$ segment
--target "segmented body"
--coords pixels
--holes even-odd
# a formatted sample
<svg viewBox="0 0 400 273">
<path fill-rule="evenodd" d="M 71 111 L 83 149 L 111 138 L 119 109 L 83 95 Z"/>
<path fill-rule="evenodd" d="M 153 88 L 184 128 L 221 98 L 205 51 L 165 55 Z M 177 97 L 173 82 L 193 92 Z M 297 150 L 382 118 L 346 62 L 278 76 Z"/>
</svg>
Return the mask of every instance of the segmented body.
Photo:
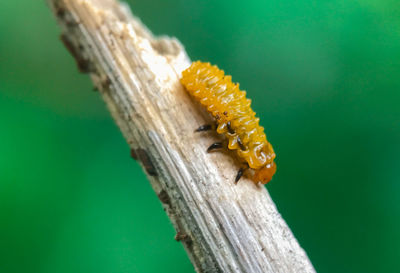
<svg viewBox="0 0 400 273">
<path fill-rule="evenodd" d="M 270 181 L 277 168 L 274 162 L 275 154 L 273 148 L 266 138 L 263 127 L 259 125 L 259 118 L 255 117 L 255 112 L 250 108 L 251 100 L 246 98 L 246 92 L 239 89 L 239 84 L 231 82 L 231 76 L 225 75 L 223 70 L 217 69 L 219 68 L 208 63 L 196 61 L 187 69 L 182 74 L 181 82 L 192 96 L 203 105 L 212 116 L 216 119 L 217 125 L 217 132 L 226 136 L 229 142 L 227 147 L 231 150 L 235 150 L 239 158 L 246 163 L 253 171 L 250 176 L 255 183 L 259 182 L 266 183 Z"/>
</svg>

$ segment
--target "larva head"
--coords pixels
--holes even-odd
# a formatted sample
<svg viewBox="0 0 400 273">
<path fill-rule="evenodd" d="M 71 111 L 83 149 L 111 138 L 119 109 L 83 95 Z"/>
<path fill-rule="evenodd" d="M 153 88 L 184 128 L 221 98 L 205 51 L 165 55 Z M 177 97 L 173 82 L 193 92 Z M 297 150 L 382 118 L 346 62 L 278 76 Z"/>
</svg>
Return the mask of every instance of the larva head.
<svg viewBox="0 0 400 273">
<path fill-rule="evenodd" d="M 272 160 L 272 162 L 259 169 L 255 170 L 253 177 L 253 181 L 257 183 L 257 182 L 261 182 L 263 184 L 267 184 L 272 178 L 276 171 L 276 165 Z"/>
</svg>

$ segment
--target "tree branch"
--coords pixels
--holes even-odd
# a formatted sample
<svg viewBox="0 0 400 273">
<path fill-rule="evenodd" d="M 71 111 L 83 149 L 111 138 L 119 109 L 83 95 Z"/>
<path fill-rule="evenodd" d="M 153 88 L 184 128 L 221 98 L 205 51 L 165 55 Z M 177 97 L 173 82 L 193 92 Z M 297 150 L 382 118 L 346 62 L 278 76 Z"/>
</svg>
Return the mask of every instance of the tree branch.
<svg viewBox="0 0 400 273">
<path fill-rule="evenodd" d="M 210 121 L 210 117 L 189 97 L 179 82 L 181 71 L 191 64 L 181 44 L 176 39 L 167 37 L 157 38 L 136 18 L 132 15 L 127 7 L 116 0 L 48 0 L 62 28 L 62 40 L 77 62 L 80 71 L 89 73 L 131 148 L 132 156 L 140 162 L 146 172 L 151 184 L 177 231 L 176 239 L 182 242 L 197 272 L 314 272 L 312 265 L 278 212 L 266 189 L 244 178 L 236 186 L 233 182 L 238 166 L 233 157 L 226 153 L 206 154 L 206 148 L 218 137 L 211 133 L 194 133 L 195 128 Z"/>
</svg>

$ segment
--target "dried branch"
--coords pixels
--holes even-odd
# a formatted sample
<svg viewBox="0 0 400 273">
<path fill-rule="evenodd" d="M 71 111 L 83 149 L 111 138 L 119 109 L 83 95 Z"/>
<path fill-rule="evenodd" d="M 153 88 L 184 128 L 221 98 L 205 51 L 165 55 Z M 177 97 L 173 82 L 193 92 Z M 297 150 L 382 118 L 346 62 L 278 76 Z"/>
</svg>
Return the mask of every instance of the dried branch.
<svg viewBox="0 0 400 273">
<path fill-rule="evenodd" d="M 237 186 L 233 182 L 238 166 L 229 154 L 223 153 L 206 154 L 206 149 L 216 136 L 209 133 L 197 134 L 193 132 L 196 127 L 209 121 L 209 117 L 192 101 L 179 82 L 180 72 L 191 64 L 180 42 L 173 38 L 155 38 L 143 24 L 129 12 L 128 7 L 114 0 L 48 0 L 62 28 L 62 40 L 76 60 L 80 71 L 89 73 L 131 148 L 132 156 L 140 161 L 147 174 L 151 184 L 177 231 L 176 239 L 182 242 L 197 272 L 314 272 L 312 265 L 277 210 L 266 189 L 244 178 Z"/>
</svg>

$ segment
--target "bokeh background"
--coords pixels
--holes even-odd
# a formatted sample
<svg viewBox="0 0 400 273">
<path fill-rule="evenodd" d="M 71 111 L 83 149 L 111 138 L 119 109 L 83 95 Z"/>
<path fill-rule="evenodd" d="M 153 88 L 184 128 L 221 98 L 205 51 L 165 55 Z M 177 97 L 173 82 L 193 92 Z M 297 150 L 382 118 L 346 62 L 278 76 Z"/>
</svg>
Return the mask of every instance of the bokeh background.
<svg viewBox="0 0 400 273">
<path fill-rule="evenodd" d="M 154 33 L 176 36 L 185 46 L 193 60 L 199 59 L 217 64 L 228 72 L 247 91 L 277 153 L 278 173 L 267 186 L 279 210 L 308 254 L 318 272 L 399 272 L 400 268 L 400 36 L 400 6 L 397 0 L 319 0 L 217 1 L 172 0 L 168 1 L 130 0 L 131 8 Z M 78 73 L 74 62 L 58 39 L 59 29 L 43 0 L 5 0 L 0 2 L 0 271 L 9 273 L 30 272 L 50 273 L 57 272 L 195 272 L 181 245 L 173 240 L 175 232 L 139 166 L 130 158 L 128 147 L 87 76 Z"/>
</svg>

